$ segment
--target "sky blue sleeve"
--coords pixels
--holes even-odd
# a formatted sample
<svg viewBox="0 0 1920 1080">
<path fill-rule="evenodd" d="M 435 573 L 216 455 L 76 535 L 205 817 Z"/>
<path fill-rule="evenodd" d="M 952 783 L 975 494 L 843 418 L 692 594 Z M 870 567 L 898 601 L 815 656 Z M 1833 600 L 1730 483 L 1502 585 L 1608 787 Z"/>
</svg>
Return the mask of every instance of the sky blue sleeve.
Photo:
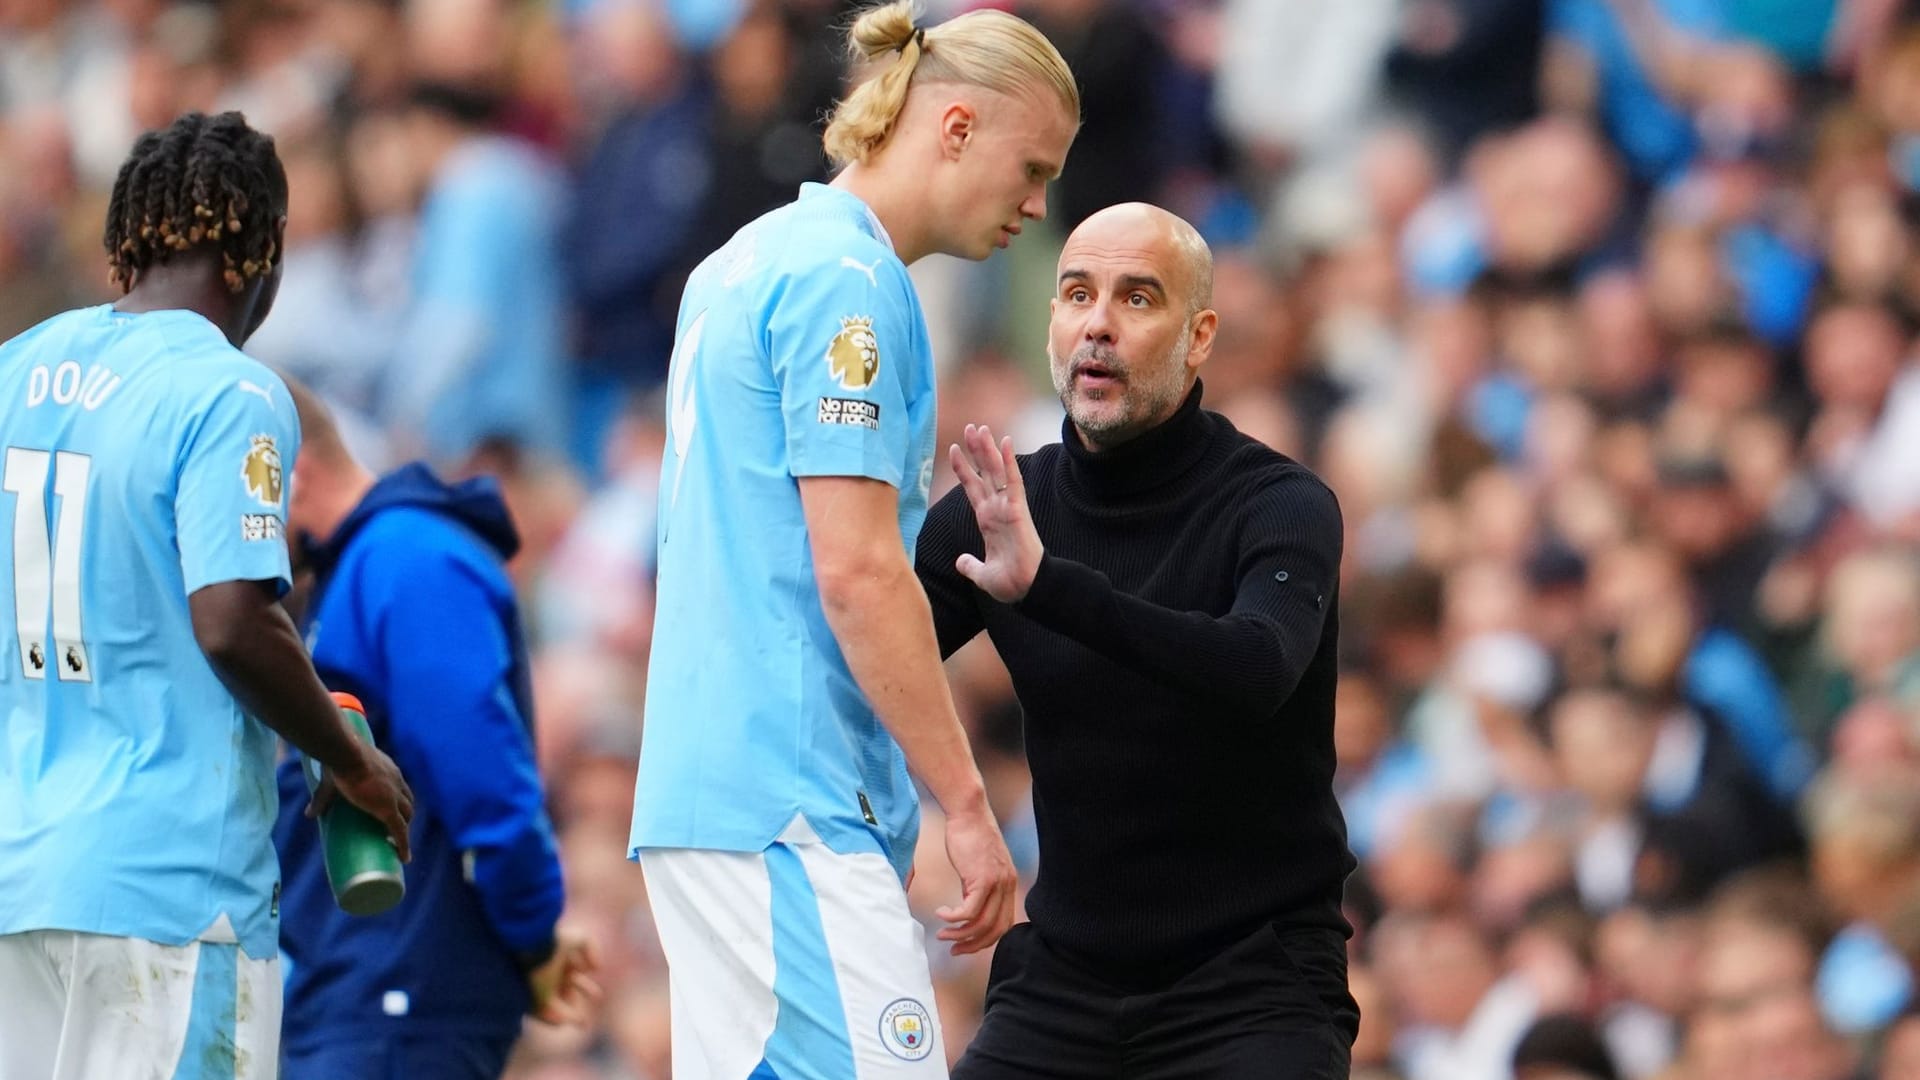
<svg viewBox="0 0 1920 1080">
<path fill-rule="evenodd" d="M 288 482 L 299 443 L 299 425 L 289 396 L 279 379 L 264 368 L 235 370 L 188 415 L 176 467 L 175 530 L 184 581 L 188 594 L 210 585 L 233 581 L 274 581 L 282 594 L 290 587 L 289 557 L 285 533 Z"/>
<path fill-rule="evenodd" d="M 779 390 L 784 418 L 789 472 L 794 476 L 860 476 L 880 480 L 898 488 L 914 478 L 904 477 L 911 436 L 908 385 L 921 363 L 915 344 L 920 336 L 912 320 L 911 284 L 901 267 L 876 249 L 818 264 L 793 275 L 776 287 L 766 321 L 772 372 Z"/>
</svg>

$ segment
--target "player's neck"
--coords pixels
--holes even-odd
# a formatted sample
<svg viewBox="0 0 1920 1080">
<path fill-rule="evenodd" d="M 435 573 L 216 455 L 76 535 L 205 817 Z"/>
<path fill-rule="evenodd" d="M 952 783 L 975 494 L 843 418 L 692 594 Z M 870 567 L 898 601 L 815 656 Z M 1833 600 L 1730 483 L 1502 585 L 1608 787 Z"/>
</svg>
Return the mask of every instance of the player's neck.
<svg viewBox="0 0 1920 1080">
<path fill-rule="evenodd" d="M 862 200 L 874 214 L 891 239 L 896 254 L 904 264 L 910 265 L 931 252 L 928 231 L 924 224 L 924 193 L 908 190 L 882 169 L 856 163 L 848 166 L 830 182 L 832 186 L 847 192 Z"/>
<path fill-rule="evenodd" d="M 116 310 L 131 314 L 170 310 L 188 310 L 199 314 L 215 325 L 237 348 L 242 297 L 227 290 L 217 262 L 212 255 L 189 252 L 177 256 L 168 263 L 149 267 L 136 272 L 130 291 L 113 305 Z"/>
</svg>

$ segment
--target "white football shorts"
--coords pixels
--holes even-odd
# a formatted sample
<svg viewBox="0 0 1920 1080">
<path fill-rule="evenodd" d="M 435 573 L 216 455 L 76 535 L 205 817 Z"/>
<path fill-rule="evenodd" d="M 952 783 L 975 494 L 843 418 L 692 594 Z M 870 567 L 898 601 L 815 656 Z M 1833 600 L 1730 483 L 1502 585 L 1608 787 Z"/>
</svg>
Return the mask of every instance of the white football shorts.
<svg viewBox="0 0 1920 1080">
<path fill-rule="evenodd" d="M 281 977 L 278 957 L 258 961 L 245 955 L 237 944 L 202 941 L 172 947 L 140 939 L 51 930 L 0 935 L 0 1080 L 270 1080 L 277 1076 L 281 1012 Z"/>
<path fill-rule="evenodd" d="M 639 851 L 655 920 L 669 966 L 674 1080 L 946 1080 L 946 1061 L 929 972 L 924 929 L 910 913 L 902 883 L 888 860 L 878 853 L 836 854 L 800 825 L 759 853 L 650 848 Z"/>
</svg>

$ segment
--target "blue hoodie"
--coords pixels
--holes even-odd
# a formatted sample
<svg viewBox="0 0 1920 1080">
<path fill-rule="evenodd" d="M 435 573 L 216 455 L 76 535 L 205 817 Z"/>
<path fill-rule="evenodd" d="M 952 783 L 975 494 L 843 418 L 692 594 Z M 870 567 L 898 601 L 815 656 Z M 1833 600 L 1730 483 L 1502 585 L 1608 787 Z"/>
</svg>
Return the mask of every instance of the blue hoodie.
<svg viewBox="0 0 1920 1080">
<path fill-rule="evenodd" d="M 274 834 L 283 877 L 281 944 L 290 964 L 282 1040 L 291 1051 L 333 1040 L 397 1034 L 516 1035 L 530 1002 L 521 962 L 548 952 L 563 902 L 561 874 L 534 753 L 528 668 L 516 602 L 502 562 L 518 548 L 518 535 L 491 480 L 447 486 L 422 465 L 408 465 L 380 480 L 330 538 L 312 552 L 317 578 L 303 630 L 323 682 L 362 699 L 378 744 L 394 758 L 417 796 L 404 901 L 391 912 L 364 919 L 340 912 L 325 879 L 317 826 L 302 816 L 307 797 L 296 753 L 279 768 L 281 810 Z"/>
</svg>

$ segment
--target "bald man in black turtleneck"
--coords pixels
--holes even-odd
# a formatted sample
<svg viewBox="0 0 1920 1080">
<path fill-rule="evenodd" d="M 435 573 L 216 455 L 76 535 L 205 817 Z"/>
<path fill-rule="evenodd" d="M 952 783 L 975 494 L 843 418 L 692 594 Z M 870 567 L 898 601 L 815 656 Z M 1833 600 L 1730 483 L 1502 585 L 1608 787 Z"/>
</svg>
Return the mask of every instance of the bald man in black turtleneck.
<svg viewBox="0 0 1920 1080">
<path fill-rule="evenodd" d="M 1318 1080 L 1346 1077 L 1358 1012 L 1347 989 L 1341 886 L 1354 865 L 1332 789 L 1337 579 L 1343 529 L 1335 496 L 1313 473 L 1201 408 L 1200 371 L 1214 340 L 1210 251 L 1188 223 L 1157 207 L 1126 203 L 1092 215 L 1069 237 L 1061 256 L 1048 345 L 1054 382 L 1067 413 L 1061 442 L 1020 458 L 984 428 L 970 426 L 949 455 L 962 484 L 931 510 L 919 538 L 916 566 L 929 595 L 944 655 L 986 630 L 1009 668 L 1024 714 L 1042 866 L 1027 905 L 1032 921 L 1010 930 L 995 953 L 984 1021 L 954 1080 L 1159 1080 Z"/>
</svg>

